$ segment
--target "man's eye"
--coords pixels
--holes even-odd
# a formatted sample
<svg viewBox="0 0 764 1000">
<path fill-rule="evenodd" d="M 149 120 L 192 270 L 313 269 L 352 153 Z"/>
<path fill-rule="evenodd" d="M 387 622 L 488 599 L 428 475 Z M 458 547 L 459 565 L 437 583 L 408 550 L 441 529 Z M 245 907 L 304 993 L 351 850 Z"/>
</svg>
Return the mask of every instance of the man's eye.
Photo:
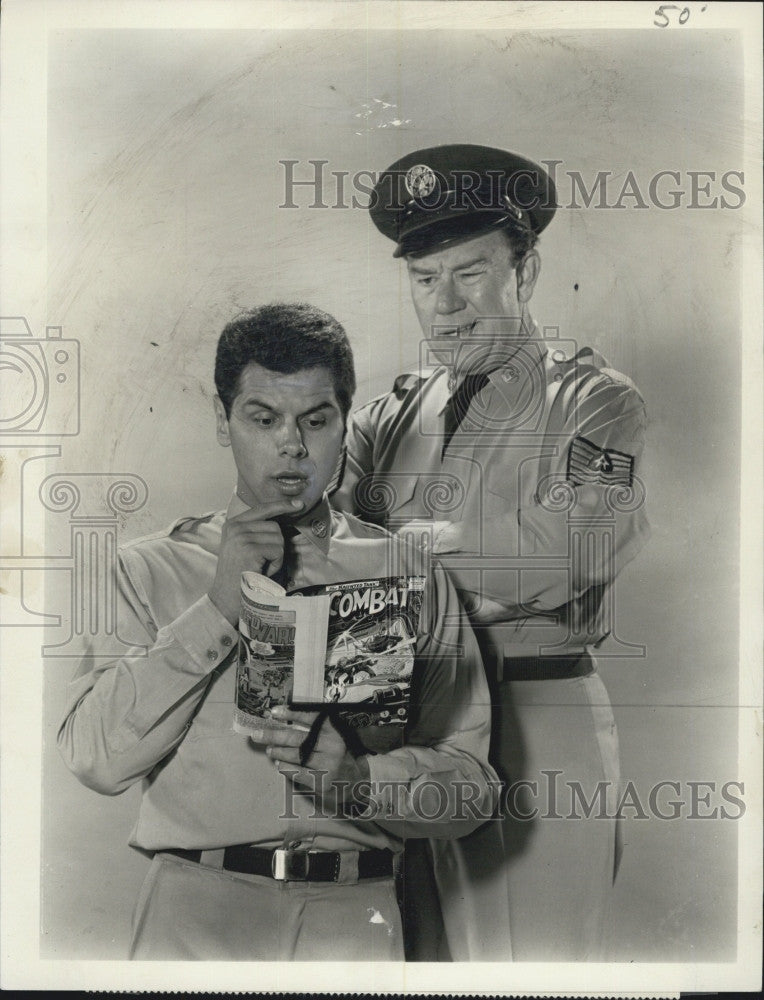
<svg viewBox="0 0 764 1000">
<path fill-rule="evenodd" d="M 274 418 L 272 416 L 264 415 L 256 415 L 251 419 L 259 426 L 264 427 L 268 427 L 272 426 L 274 422 Z"/>
<path fill-rule="evenodd" d="M 464 272 L 460 275 L 461 279 L 467 282 L 473 281 L 480 277 L 485 272 L 481 271 L 475 272 Z"/>
<path fill-rule="evenodd" d="M 306 419 L 307 426 L 312 429 L 320 428 L 325 426 L 327 422 L 325 416 L 315 415 L 310 417 Z"/>
<path fill-rule="evenodd" d="M 421 276 L 417 278 L 417 283 L 422 286 L 427 287 L 433 284 L 435 280 L 434 276 Z"/>
</svg>

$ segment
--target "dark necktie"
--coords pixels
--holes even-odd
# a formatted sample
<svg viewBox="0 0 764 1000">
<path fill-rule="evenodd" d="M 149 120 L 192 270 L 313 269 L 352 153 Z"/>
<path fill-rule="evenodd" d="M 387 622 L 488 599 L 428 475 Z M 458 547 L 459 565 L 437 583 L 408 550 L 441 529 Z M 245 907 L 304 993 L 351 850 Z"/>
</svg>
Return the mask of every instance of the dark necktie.
<svg viewBox="0 0 764 1000">
<path fill-rule="evenodd" d="M 290 580 L 293 578 L 296 567 L 296 555 L 293 540 L 298 533 L 298 529 L 291 522 L 279 522 L 284 540 L 284 554 L 282 564 L 278 571 L 271 576 L 272 579 L 286 589 L 288 588 Z"/>
<path fill-rule="evenodd" d="M 445 422 L 444 427 L 444 437 L 441 455 L 442 459 L 455 432 L 460 425 L 468 411 L 472 398 L 487 384 L 490 373 L 474 373 L 466 376 L 456 391 L 448 400 L 444 413 Z"/>
</svg>

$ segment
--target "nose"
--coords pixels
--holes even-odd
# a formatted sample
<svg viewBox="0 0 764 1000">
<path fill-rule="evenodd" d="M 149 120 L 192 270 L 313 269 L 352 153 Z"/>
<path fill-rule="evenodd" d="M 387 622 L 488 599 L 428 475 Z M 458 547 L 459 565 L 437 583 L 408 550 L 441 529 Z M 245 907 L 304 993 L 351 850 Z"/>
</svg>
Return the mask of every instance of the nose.
<svg viewBox="0 0 764 1000">
<path fill-rule="evenodd" d="M 293 458 L 299 458 L 303 457 L 308 453 L 304 443 L 300 428 L 296 421 L 285 423 L 279 447 L 280 453 Z"/>
<path fill-rule="evenodd" d="M 466 302 L 462 296 L 458 293 L 452 275 L 448 275 L 443 277 L 439 285 L 436 303 L 437 312 L 441 315 L 448 315 L 462 310 L 466 307 Z"/>
</svg>

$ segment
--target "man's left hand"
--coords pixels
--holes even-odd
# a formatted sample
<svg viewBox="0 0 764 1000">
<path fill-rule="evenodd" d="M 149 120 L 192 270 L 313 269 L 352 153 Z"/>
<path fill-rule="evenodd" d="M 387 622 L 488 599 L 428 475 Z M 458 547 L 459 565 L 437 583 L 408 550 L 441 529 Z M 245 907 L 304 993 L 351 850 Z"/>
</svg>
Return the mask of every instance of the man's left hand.
<svg viewBox="0 0 764 1000">
<path fill-rule="evenodd" d="M 367 780 L 369 776 L 368 762 L 364 756 L 354 757 L 348 749 L 342 737 L 325 715 L 312 751 L 304 766 L 300 762 L 300 747 L 320 713 L 316 712 L 295 711 L 284 706 L 277 706 L 271 710 L 272 723 L 264 721 L 262 730 L 256 735 L 249 735 L 253 742 L 266 747 L 266 752 L 282 773 L 286 774 L 298 787 L 304 787 L 317 794 L 326 805 L 338 805 L 359 801 L 359 796 L 354 794 L 354 785 Z"/>
</svg>

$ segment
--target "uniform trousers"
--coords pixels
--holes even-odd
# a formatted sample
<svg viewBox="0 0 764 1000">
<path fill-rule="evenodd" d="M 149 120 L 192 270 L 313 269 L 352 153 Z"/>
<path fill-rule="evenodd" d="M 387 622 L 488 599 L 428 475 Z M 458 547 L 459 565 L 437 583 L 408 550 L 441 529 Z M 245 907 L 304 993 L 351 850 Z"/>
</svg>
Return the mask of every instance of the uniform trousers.
<svg viewBox="0 0 764 1000">
<path fill-rule="evenodd" d="M 306 961 L 386 961 L 403 959 L 402 930 L 393 877 L 368 879 L 349 884 L 276 881 L 263 876 L 240 874 L 182 860 L 172 854 L 156 853 L 136 903 L 130 958 L 139 960 Z"/>
<path fill-rule="evenodd" d="M 557 680 L 508 681 L 497 686 L 492 761 L 505 782 L 501 815 L 465 838 L 450 842 L 411 843 L 407 846 L 404 891 L 408 958 L 412 960 L 553 961 L 599 960 L 602 954 L 618 857 L 616 812 L 620 781 L 617 732 L 607 692 L 596 671 L 586 676 Z"/>
</svg>

